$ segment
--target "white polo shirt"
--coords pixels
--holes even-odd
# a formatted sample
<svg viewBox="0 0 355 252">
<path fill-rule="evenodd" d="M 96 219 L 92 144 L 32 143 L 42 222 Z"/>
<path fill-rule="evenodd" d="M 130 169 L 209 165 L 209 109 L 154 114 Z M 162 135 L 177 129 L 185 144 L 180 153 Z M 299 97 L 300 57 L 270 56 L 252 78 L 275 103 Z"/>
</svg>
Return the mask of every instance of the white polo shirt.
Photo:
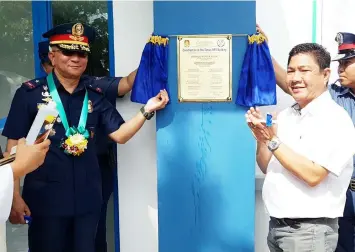
<svg viewBox="0 0 355 252">
<path fill-rule="evenodd" d="M 277 116 L 278 126 L 278 131 L 277 135 L 282 143 L 286 145 L 294 151 L 329 170 L 330 172 L 326 178 L 319 184 L 315 187 L 311 187 L 302 180 L 298 178 L 282 166 L 276 158 L 272 155 L 267 171 L 263 187 L 263 199 L 270 216 L 278 218 L 310 218 L 325 217 L 334 218 L 342 216 L 345 204 L 347 190 L 353 170 L 353 156 L 355 153 L 355 131 L 353 123 L 351 119 L 345 110 L 333 101 L 328 91 L 326 91 L 310 103 L 303 110 L 297 110 L 295 105 L 284 110 Z"/>
</svg>

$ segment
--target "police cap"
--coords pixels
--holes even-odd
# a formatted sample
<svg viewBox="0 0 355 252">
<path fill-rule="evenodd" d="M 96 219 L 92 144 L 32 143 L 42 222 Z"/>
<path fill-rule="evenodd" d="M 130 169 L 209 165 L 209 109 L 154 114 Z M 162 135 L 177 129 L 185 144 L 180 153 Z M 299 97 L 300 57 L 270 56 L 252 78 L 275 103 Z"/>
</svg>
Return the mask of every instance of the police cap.
<svg viewBox="0 0 355 252">
<path fill-rule="evenodd" d="M 85 52 L 90 52 L 90 44 L 94 41 L 95 37 L 95 30 L 91 27 L 87 25 L 80 23 L 67 23 L 56 26 L 42 35 L 42 36 L 49 39 L 49 43 L 52 47 L 54 45 L 58 47 L 63 50 Z"/>
<path fill-rule="evenodd" d="M 333 60 L 334 61 L 336 61 L 348 59 L 354 57 L 355 57 L 355 34 L 343 32 L 339 32 L 336 37 L 334 41 L 338 42 L 338 53 Z"/>
</svg>

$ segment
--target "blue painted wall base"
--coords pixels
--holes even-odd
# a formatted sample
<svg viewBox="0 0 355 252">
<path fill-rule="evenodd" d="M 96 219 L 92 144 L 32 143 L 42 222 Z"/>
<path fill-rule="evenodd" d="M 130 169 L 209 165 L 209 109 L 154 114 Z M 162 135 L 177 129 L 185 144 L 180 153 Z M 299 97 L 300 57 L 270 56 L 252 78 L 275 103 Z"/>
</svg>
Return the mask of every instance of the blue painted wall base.
<svg viewBox="0 0 355 252">
<path fill-rule="evenodd" d="M 168 86 L 172 102 L 165 109 L 157 114 L 158 193 L 159 235 L 159 252 L 254 252 L 255 177 L 255 142 L 245 122 L 246 108 L 239 107 L 234 104 L 240 72 L 247 44 L 247 37 L 233 37 L 233 101 L 229 103 L 178 103 L 176 37 L 171 37 L 169 52 L 169 81 Z M 155 1 L 154 6 L 154 32 L 159 35 L 218 34 L 251 34 L 255 32 L 255 1 L 195 1 Z"/>
</svg>

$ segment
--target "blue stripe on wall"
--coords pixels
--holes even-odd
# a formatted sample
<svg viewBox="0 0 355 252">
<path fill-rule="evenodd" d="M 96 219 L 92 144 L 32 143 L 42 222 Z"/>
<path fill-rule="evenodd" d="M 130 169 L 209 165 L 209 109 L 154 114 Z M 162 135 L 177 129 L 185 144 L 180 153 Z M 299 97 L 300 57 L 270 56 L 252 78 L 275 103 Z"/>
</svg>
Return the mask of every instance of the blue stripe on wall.
<svg viewBox="0 0 355 252">
<path fill-rule="evenodd" d="M 5 125 L 7 118 L 8 117 L 3 117 L 5 118 L 1 118 L 0 121 L 0 133 L 1 133 Z"/>
<path fill-rule="evenodd" d="M 114 41 L 114 25 L 113 6 L 113 2 L 111 1 L 107 1 L 108 15 L 108 32 L 109 36 L 108 40 L 109 46 L 109 73 L 111 77 L 115 76 L 115 64 Z M 114 171 L 114 177 L 113 175 L 114 183 L 113 197 L 114 203 L 113 201 L 114 207 L 114 222 L 115 252 L 119 252 L 120 250 L 120 244 L 119 221 L 119 203 L 118 180 L 117 165 Z M 116 147 L 116 154 L 117 152 L 117 145 Z"/>
<path fill-rule="evenodd" d="M 171 104 L 164 110 L 157 114 L 158 193 L 159 233 L 159 252 L 243 252 L 254 251 L 255 176 L 255 142 L 245 122 L 246 109 L 234 105 L 241 66 L 246 48 L 247 37 L 233 37 L 233 103 L 177 103 L 177 74 L 176 38 L 170 38 L 169 61 L 169 81 L 168 86 L 171 97 Z M 154 6 L 154 26 L 156 34 L 188 34 L 255 33 L 255 2 L 251 1 L 198 1 L 194 2 L 184 1 L 155 1 Z"/>
<path fill-rule="evenodd" d="M 107 1 L 108 15 L 108 33 L 109 39 L 108 37 L 109 55 L 109 68 L 110 76 L 114 77 L 115 75 L 115 62 L 114 43 L 114 25 L 113 6 L 113 2 L 111 1 Z"/>
<path fill-rule="evenodd" d="M 36 1 L 32 0 L 32 15 L 33 33 L 34 53 L 35 77 L 38 78 L 46 75 L 41 66 L 39 57 L 38 56 L 38 42 L 46 40 L 42 36 L 42 34 L 52 28 L 52 8 L 51 1 Z"/>
</svg>

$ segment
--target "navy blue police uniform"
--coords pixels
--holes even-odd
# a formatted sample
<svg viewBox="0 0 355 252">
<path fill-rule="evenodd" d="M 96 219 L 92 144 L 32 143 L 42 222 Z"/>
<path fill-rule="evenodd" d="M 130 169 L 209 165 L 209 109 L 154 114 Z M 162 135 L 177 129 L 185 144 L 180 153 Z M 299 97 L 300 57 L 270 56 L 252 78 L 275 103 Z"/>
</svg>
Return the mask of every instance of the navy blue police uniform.
<svg viewBox="0 0 355 252">
<path fill-rule="evenodd" d="M 345 207 L 343 217 L 339 218 L 339 234 L 338 243 L 337 247 L 336 252 L 351 252 L 355 251 L 355 213 L 354 209 L 355 203 L 355 155 L 354 158 L 354 169 L 349 187 L 347 191 Z M 349 88 L 335 84 L 331 84 L 333 85 L 329 85 L 329 90 L 332 97 L 336 102 L 346 110 L 352 119 L 355 125 L 355 95 L 350 88 Z M 343 33 L 338 33 L 335 40 L 338 42 L 338 55 L 332 61 L 345 61 L 355 57 L 355 35 L 350 33 L 345 33 L 341 32 Z"/>
<path fill-rule="evenodd" d="M 92 87 L 93 79 L 83 76 L 74 92 L 70 94 L 63 87 L 53 71 L 53 78 L 63 105 L 70 126 L 78 125 L 84 98 L 87 90 L 90 105 L 86 127 L 90 134 L 87 148 L 81 156 L 74 156 L 66 154 L 60 147 L 61 142 L 66 138 L 64 126 L 59 118 L 53 127 L 53 131 L 50 137 L 52 143 L 43 165 L 37 170 L 29 174 L 25 178 L 23 190 L 23 198 L 31 210 L 32 220 L 28 233 L 30 251 L 39 252 L 94 252 L 96 231 L 100 216 L 102 205 L 102 184 L 96 145 L 97 137 L 96 133 L 99 128 L 107 135 L 117 130 L 125 122 L 115 108 L 98 89 Z M 24 83 L 17 91 L 11 105 L 10 111 L 2 134 L 9 139 L 18 139 L 26 136 L 37 113 L 39 105 L 48 101 L 48 84 L 46 78 L 41 78 Z M 89 46 L 84 43 L 94 34 L 92 28 L 79 24 L 65 24 L 55 28 L 48 32 L 47 36 L 61 39 L 62 43 L 55 45 L 62 50 L 81 52 L 89 52 Z M 76 39 L 85 38 L 79 44 L 66 37 L 57 35 L 68 34 Z M 82 31 L 81 37 L 76 35 Z"/>
<path fill-rule="evenodd" d="M 113 191 L 114 185 L 114 172 L 117 172 L 117 147 L 116 143 L 109 139 L 106 135 L 105 131 L 99 127 L 97 130 L 96 146 L 99 164 L 101 170 L 102 186 L 102 193 L 103 201 L 99 223 L 97 228 L 96 241 L 96 252 L 107 252 L 106 224 L 107 208 L 108 202 Z M 118 93 L 118 87 L 121 77 L 101 77 L 87 76 L 87 75 L 83 77 L 90 82 L 90 87 L 105 95 L 109 102 L 116 108 L 116 100 Z M 49 40 L 45 41 L 39 42 L 38 47 L 38 54 L 42 64 L 49 61 L 48 55 L 49 49 Z"/>
<path fill-rule="evenodd" d="M 117 172 L 117 144 L 111 140 L 105 135 L 105 131 L 99 127 L 97 131 L 97 140 L 96 145 L 99 164 L 101 170 L 102 184 L 102 193 L 103 201 L 100 220 L 97 228 L 96 241 L 96 252 L 107 252 L 106 222 L 107 210 L 107 205 L 114 188 L 114 179 L 115 177 L 114 172 Z M 121 79 L 120 77 L 92 77 L 88 76 L 88 78 L 92 78 L 92 88 L 93 88 L 103 93 L 112 106 L 116 107 L 116 100 L 118 97 L 118 86 Z"/>
</svg>

